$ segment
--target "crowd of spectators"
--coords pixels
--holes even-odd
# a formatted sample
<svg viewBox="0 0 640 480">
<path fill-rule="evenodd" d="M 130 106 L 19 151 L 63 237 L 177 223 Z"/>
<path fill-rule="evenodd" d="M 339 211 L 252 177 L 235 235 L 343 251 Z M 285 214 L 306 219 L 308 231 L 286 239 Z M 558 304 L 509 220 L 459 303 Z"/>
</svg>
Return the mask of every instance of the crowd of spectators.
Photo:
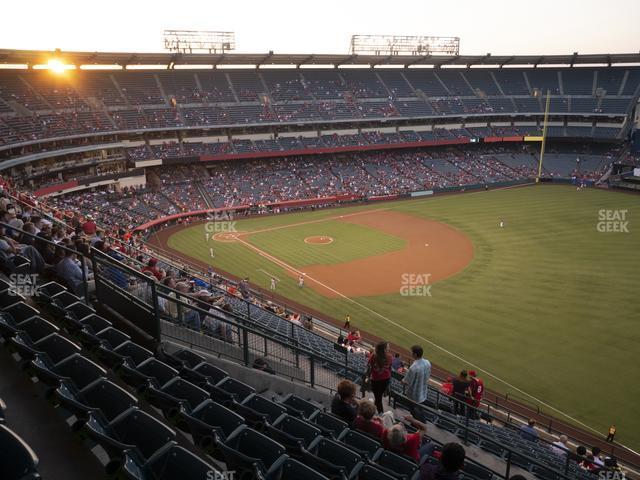
<svg viewBox="0 0 640 480">
<path fill-rule="evenodd" d="M 120 73 L 112 77 L 95 73 L 82 78 L 78 77 L 73 85 L 60 78 L 52 78 L 44 74 L 0 75 L 0 145 L 56 137 L 128 129 L 144 129 L 270 122 L 284 122 L 436 115 L 523 113 L 541 110 L 540 101 L 528 92 L 519 91 L 517 97 L 502 94 L 491 81 L 487 85 L 472 75 L 470 82 L 479 82 L 470 89 L 462 78 L 442 74 L 442 79 L 449 88 L 440 87 L 427 98 L 399 75 L 387 86 L 372 72 L 338 72 L 322 70 L 305 72 L 304 77 L 296 72 L 273 72 L 258 74 L 249 71 L 230 73 L 228 77 L 214 73 L 152 73 L 142 72 Z M 569 96 L 554 99 L 552 106 L 561 105 L 562 112 L 625 114 L 632 102 L 633 85 L 627 85 L 624 98 L 609 94 L 599 106 L 597 98 L 567 100 Z M 532 75 L 532 89 L 536 84 Z M 587 76 L 595 73 L 585 71 Z"/>
<path fill-rule="evenodd" d="M 118 261 L 131 266 L 148 277 L 148 282 L 127 278 L 118 268 L 104 267 L 111 272 L 104 272 L 112 281 L 144 302 L 151 302 L 150 282 L 157 282 L 157 287 L 168 295 L 159 299 L 159 306 L 165 319 L 230 343 L 237 343 L 237 334 L 233 327 L 231 297 L 241 298 L 260 306 L 293 323 L 308 329 L 313 329 L 311 321 L 299 312 L 288 310 L 279 305 L 253 297 L 248 290 L 248 278 L 235 286 L 213 275 L 209 283 L 192 278 L 184 272 L 161 266 L 156 258 L 136 252 L 134 259 L 130 247 L 136 243 L 119 227 L 116 235 L 123 243 L 112 242 L 91 215 L 79 215 L 76 206 L 66 205 L 73 213 L 66 226 L 55 221 L 56 216 L 48 218 L 28 205 L 16 202 L 0 191 L 0 220 L 10 226 L 0 228 L 0 260 L 8 265 L 18 254 L 29 259 L 32 273 L 41 273 L 48 269 L 77 295 L 92 295 L 92 263 L 85 260 L 91 256 L 91 247 Z M 408 368 L 397 355 L 392 356 L 387 342 L 379 342 L 369 356 L 363 385 L 369 385 L 375 401 L 356 399 L 356 386 L 349 380 L 340 381 L 331 408 L 332 413 L 342 418 L 352 427 L 380 439 L 385 448 L 413 459 L 421 465 L 420 479 L 453 479 L 464 465 L 465 451 L 461 444 L 451 443 L 439 447 L 428 439 L 428 426 L 412 415 L 405 415 L 399 423 L 390 410 L 386 410 L 382 399 L 388 395 L 393 372 L 401 373 L 406 396 L 415 403 L 423 403 L 428 397 L 431 363 L 423 357 L 423 348 L 417 345 L 411 348 L 412 360 Z M 558 455 L 565 456 L 588 472 L 619 471 L 615 458 L 604 457 L 598 447 L 592 447 L 590 454 L 584 446 L 571 448 L 566 437 L 562 436 L 548 448 Z M 464 415 L 467 406 L 477 407 L 485 388 L 474 372 L 463 370 L 451 383 L 451 393 L 455 403 L 455 413 Z M 181 167 L 175 172 L 161 171 L 158 178 L 170 185 L 185 183 L 202 172 L 197 167 Z M 540 434 L 533 419 L 520 428 L 521 439 L 538 443 Z M 362 338 L 357 330 L 352 330 L 342 342 L 355 349 Z M 146 189 L 133 189 L 125 193 L 149 203 Z M 253 367 L 271 373 L 275 373 L 264 359 L 257 359 Z M 369 162 L 380 169 L 379 158 Z M 462 155 L 460 162 L 475 165 Z M 431 456 L 438 462 L 420 462 Z M 200 311 L 193 310 L 190 306 L 198 306 Z M 84 290 L 84 279 L 89 287 Z"/>
<path fill-rule="evenodd" d="M 77 208 L 83 213 L 93 215 L 107 225 L 121 224 L 129 228 L 166 216 L 209 208 L 242 207 L 276 204 L 291 200 L 333 197 L 365 198 L 405 194 L 410 192 L 509 181 L 530 178 L 537 174 L 537 161 L 534 154 L 520 146 L 486 145 L 465 147 L 441 147 L 425 149 L 389 150 L 374 152 L 347 153 L 325 156 L 288 157 L 269 159 L 220 161 L 197 165 L 165 166 L 148 169 L 146 186 L 124 188 L 119 191 L 103 188 L 88 192 L 79 192 L 48 199 L 53 205 L 66 210 Z M 584 169 L 573 173 L 582 182 L 597 179 L 602 172 L 600 168 L 592 170 Z M 163 144 L 155 147 L 177 150 L 177 144 Z"/>
</svg>

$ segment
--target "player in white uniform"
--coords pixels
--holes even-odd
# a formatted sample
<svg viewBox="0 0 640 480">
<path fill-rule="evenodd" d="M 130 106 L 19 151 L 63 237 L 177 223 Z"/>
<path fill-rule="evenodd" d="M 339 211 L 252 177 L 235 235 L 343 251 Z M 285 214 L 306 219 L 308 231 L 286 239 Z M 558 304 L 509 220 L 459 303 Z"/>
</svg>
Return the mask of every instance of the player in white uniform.
<svg viewBox="0 0 640 480">
<path fill-rule="evenodd" d="M 275 291 L 276 287 L 276 279 L 273 277 L 271 277 L 270 285 L 270 289 L 273 291 Z"/>
<path fill-rule="evenodd" d="M 299 288 L 303 288 L 304 286 L 304 279 L 303 275 L 299 275 L 298 282 L 298 286 Z"/>
<path fill-rule="evenodd" d="M 206 232 L 205 235 L 205 242 L 208 242 L 209 240 L 209 236 L 210 236 L 209 232 Z"/>
</svg>

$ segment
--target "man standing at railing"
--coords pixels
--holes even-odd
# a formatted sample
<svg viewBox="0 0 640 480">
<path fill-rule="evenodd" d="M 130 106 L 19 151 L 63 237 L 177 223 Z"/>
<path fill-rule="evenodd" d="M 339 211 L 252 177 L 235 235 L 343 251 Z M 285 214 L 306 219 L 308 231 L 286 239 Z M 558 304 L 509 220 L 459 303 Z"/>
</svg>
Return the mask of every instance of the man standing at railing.
<svg viewBox="0 0 640 480">
<path fill-rule="evenodd" d="M 238 284 L 238 288 L 240 292 L 243 299 L 247 300 L 251 297 L 250 296 L 248 283 L 250 278 L 246 277 Z"/>
<path fill-rule="evenodd" d="M 417 344 L 411 347 L 412 356 L 414 360 L 402 382 L 406 387 L 406 396 L 413 401 L 417 403 L 422 403 L 427 400 L 428 392 L 428 384 L 431 373 L 431 363 L 427 360 L 423 358 L 423 348 Z"/>
<path fill-rule="evenodd" d="M 470 403 L 475 409 L 479 408 L 481 400 L 483 396 L 484 392 L 484 383 L 482 379 L 477 377 L 475 369 L 470 371 L 469 370 L 471 395 Z"/>
</svg>

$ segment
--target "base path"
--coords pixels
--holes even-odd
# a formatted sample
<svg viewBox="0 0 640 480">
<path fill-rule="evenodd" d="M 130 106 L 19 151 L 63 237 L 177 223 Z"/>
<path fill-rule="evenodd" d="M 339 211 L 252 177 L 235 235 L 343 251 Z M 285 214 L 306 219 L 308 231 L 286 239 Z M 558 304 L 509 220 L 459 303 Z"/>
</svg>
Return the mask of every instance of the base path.
<svg viewBox="0 0 640 480">
<path fill-rule="evenodd" d="M 405 240 L 407 244 L 404 249 L 383 254 L 331 265 L 313 265 L 298 269 L 317 282 L 311 281 L 307 285 L 327 297 L 334 298 L 343 295 L 349 297 L 369 296 L 393 293 L 399 293 L 405 279 L 428 278 L 429 284 L 449 277 L 463 270 L 473 259 L 473 245 L 469 238 L 461 232 L 443 223 L 389 210 L 385 210 L 357 215 L 333 220 L 368 227 Z M 244 238 L 250 243 L 250 232 Z M 296 272 L 288 272 L 293 276 L 297 276 Z"/>
</svg>

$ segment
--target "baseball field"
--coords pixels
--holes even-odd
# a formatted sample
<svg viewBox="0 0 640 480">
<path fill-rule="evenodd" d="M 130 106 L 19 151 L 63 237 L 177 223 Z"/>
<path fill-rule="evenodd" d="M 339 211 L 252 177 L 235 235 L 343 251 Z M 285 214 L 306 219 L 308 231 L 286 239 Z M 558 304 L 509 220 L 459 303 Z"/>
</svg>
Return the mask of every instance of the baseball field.
<svg viewBox="0 0 640 480">
<path fill-rule="evenodd" d="M 603 434 L 612 423 L 618 427 L 617 440 L 637 450 L 640 445 L 640 416 L 636 402 L 640 395 L 640 364 L 636 356 L 640 342 L 640 226 L 640 197 L 593 189 L 579 190 L 569 186 L 541 185 L 528 187 L 363 205 L 354 207 L 250 218 L 207 232 L 203 223 L 186 227 L 172 227 L 154 236 L 154 240 L 190 259 L 242 277 L 268 290 L 275 285 L 275 293 L 340 320 L 350 314 L 353 327 L 407 347 L 418 342 L 424 345 L 427 359 L 451 371 L 472 367 L 481 371 L 488 389 L 511 394 L 547 412 Z"/>
</svg>

